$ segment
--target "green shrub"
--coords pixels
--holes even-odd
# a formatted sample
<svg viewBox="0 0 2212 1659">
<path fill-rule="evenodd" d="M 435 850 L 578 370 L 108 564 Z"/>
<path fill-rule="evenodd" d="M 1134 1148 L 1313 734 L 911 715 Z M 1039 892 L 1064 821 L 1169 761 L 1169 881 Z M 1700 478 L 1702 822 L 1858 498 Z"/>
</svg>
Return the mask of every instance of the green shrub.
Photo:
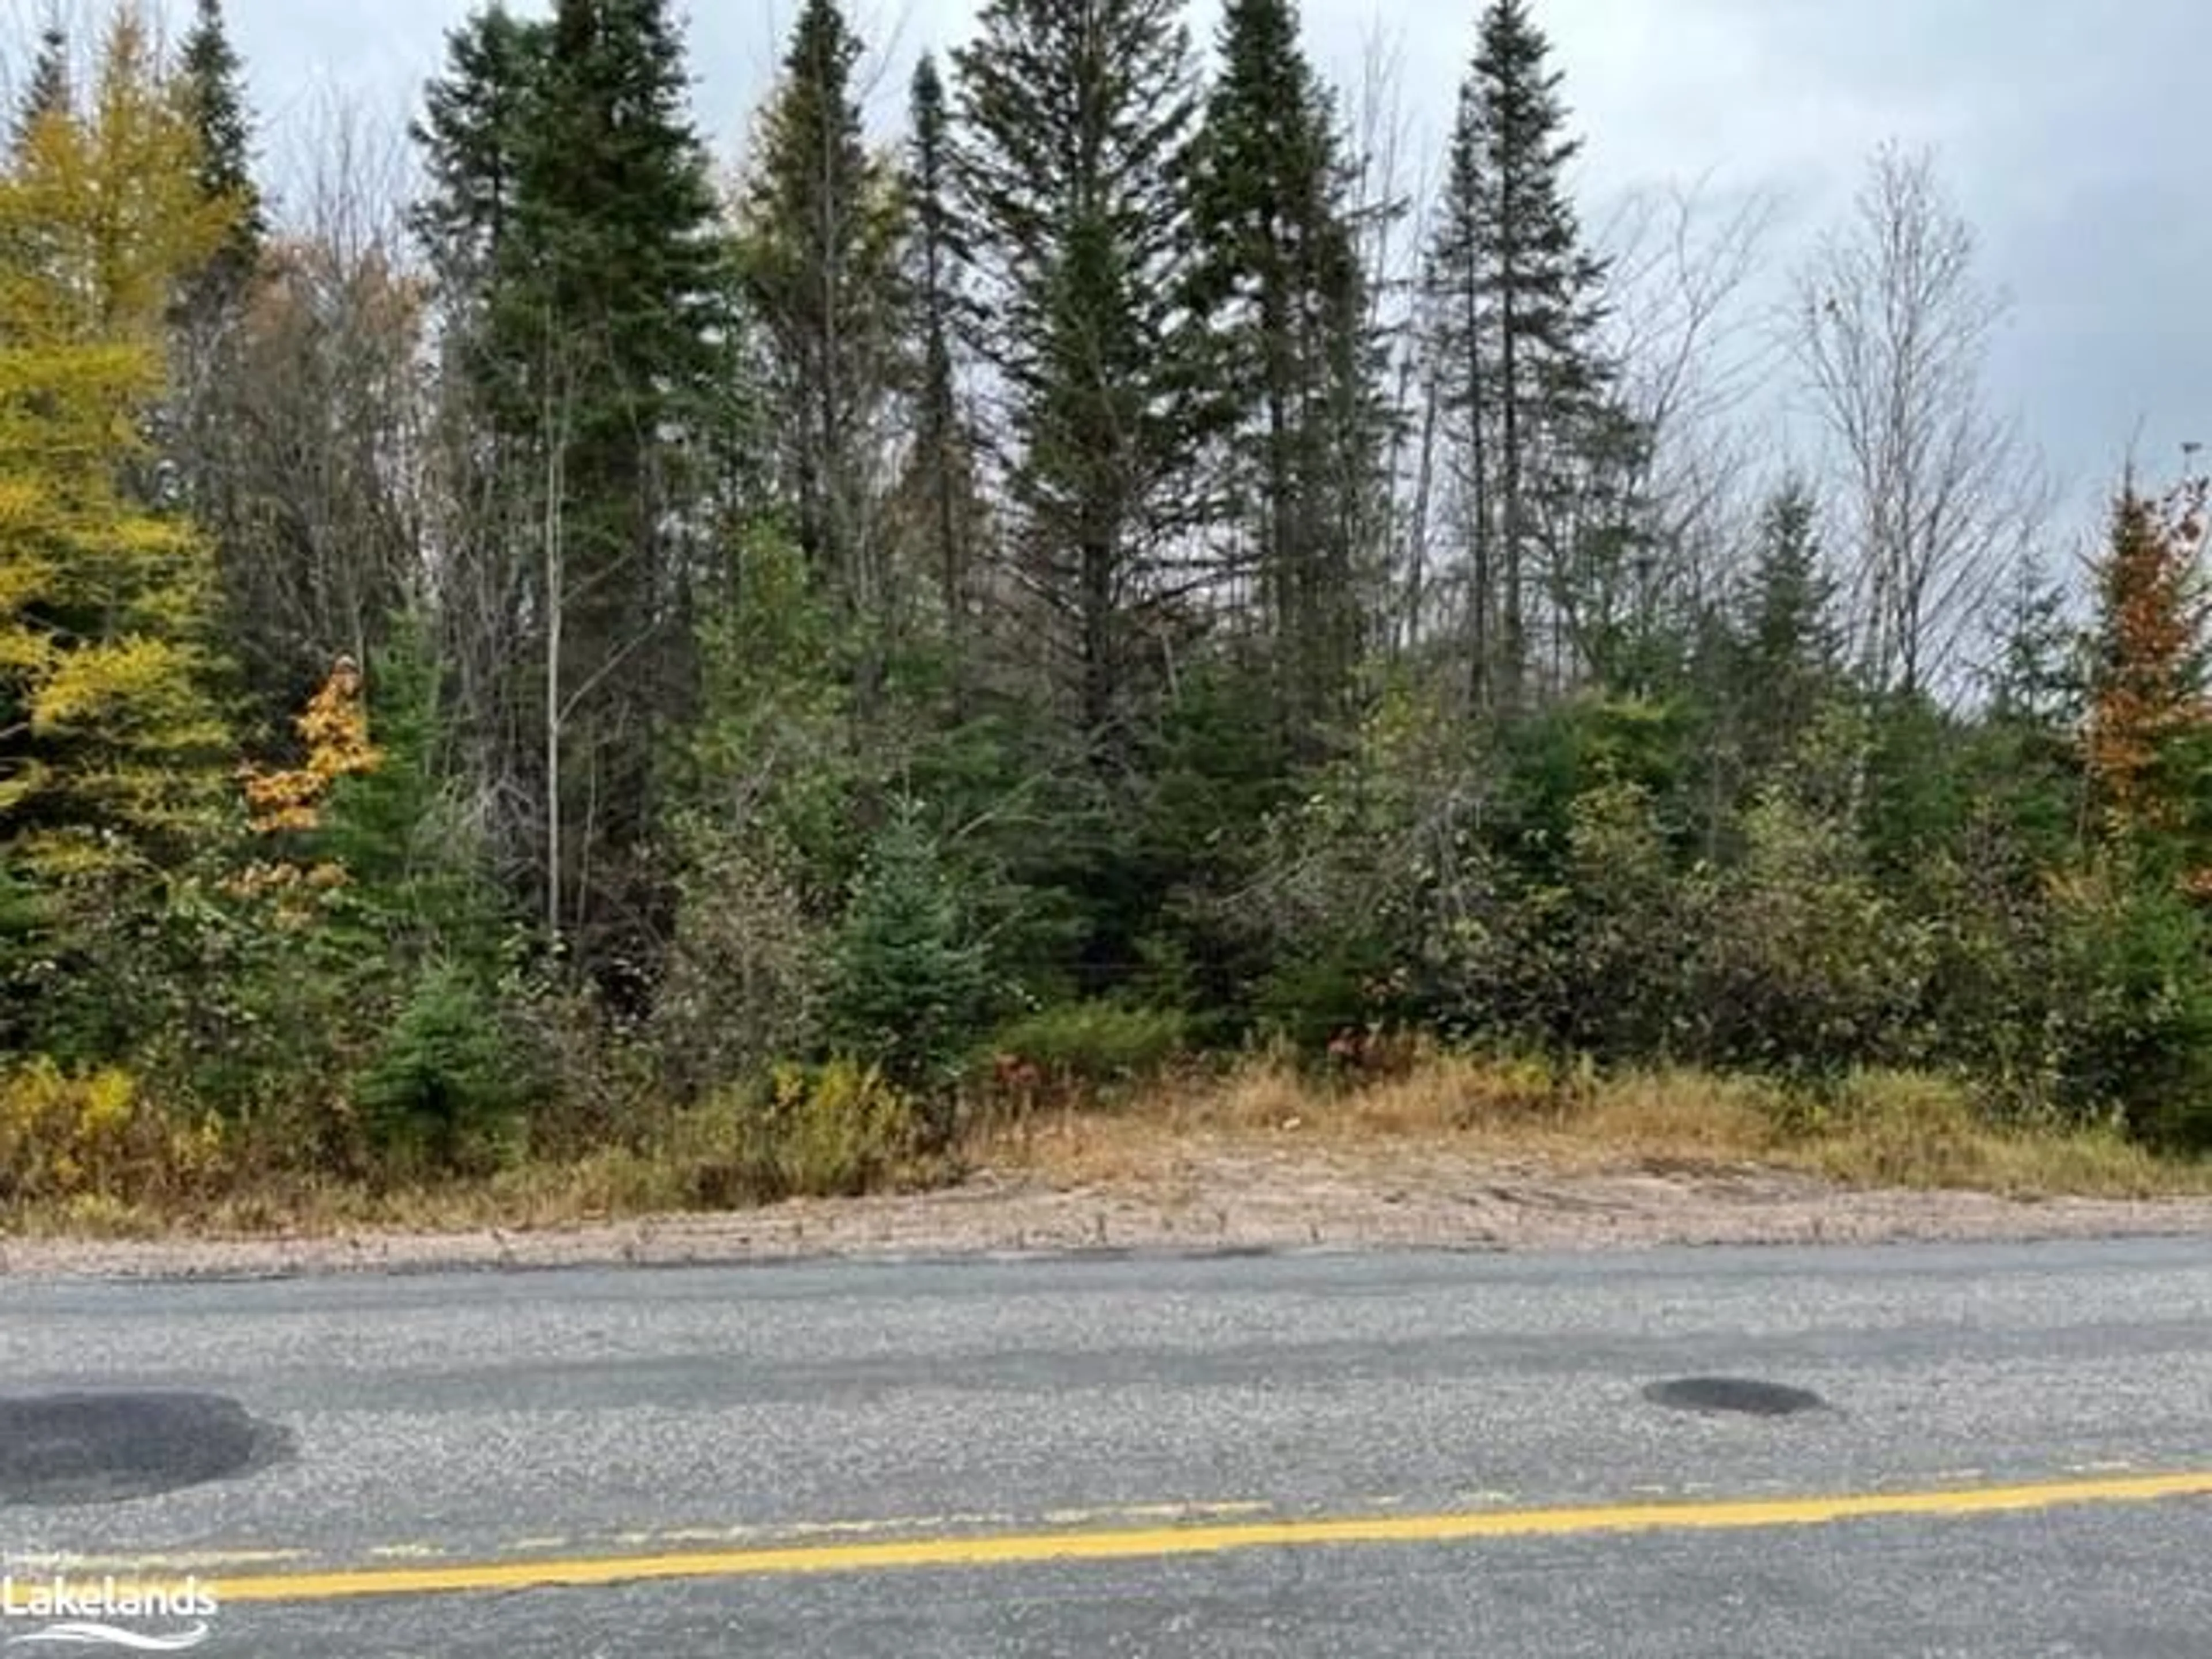
<svg viewBox="0 0 2212 1659">
<path fill-rule="evenodd" d="M 1255 1007 L 1264 1031 L 1307 1052 L 1317 1051 L 1342 1030 L 1364 1028 L 1388 1015 L 1398 964 L 1392 951 L 1381 941 L 1358 933 L 1316 942 L 1309 954 L 1276 964 L 1255 991 Z"/>
<path fill-rule="evenodd" d="M 839 1051 L 860 1055 L 880 1066 L 884 1078 L 900 1090 L 936 1103 L 923 1127 L 939 1139 L 950 1131 L 949 1111 L 943 1104 L 981 1027 L 988 981 L 982 951 L 969 938 L 933 841 L 913 810 L 902 807 L 873 846 L 834 945 L 826 1009 L 830 1041 Z"/>
<path fill-rule="evenodd" d="M 1103 1086 L 1137 1080 L 1158 1073 L 1186 1050 L 1186 1019 L 1178 1011 L 1128 1006 L 1109 1000 L 1059 1005 L 1038 1011 L 1001 1028 L 994 1038 L 994 1052 L 1027 1063 L 1050 1079 L 1063 1085 Z"/>
<path fill-rule="evenodd" d="M 477 981 L 461 967 L 441 963 L 422 974 L 386 1040 L 356 1081 L 354 1093 L 374 1148 L 392 1174 L 442 1172 L 480 1174 L 512 1162 L 522 1149 L 522 1109 L 528 1093 L 526 1069 L 493 1000 Z"/>
<path fill-rule="evenodd" d="M 1710 1063 L 1814 1073 L 1911 1061 L 1917 1057 L 1921 1008 L 1935 952 L 1930 933 L 1885 896 L 1866 869 L 1855 838 L 1835 820 L 1779 792 L 1764 797 L 1746 817 L 1746 852 L 1741 866 L 1692 878 L 1678 927 L 1690 943 L 1677 1042 L 1685 1056 Z"/>
<path fill-rule="evenodd" d="M 2118 1109 L 2134 1136 L 2186 1151 L 2212 1149 L 2212 941 L 2196 905 L 2165 882 L 2138 878 L 2124 870 L 2099 867 L 2059 885 L 2056 895 L 2056 974 L 2051 1020 L 2061 1098 L 2074 1116 L 2087 1118 Z"/>
<path fill-rule="evenodd" d="M 805 905 L 801 881 L 788 853 L 762 836 L 737 837 L 696 818 L 678 823 L 684 854 L 674 935 L 657 989 L 648 1032 L 662 1083 L 681 1100 L 691 1100 L 762 1072 L 778 1056 L 811 1051 L 818 1036 L 825 941 Z"/>
<path fill-rule="evenodd" d="M 880 1186 L 906 1164 L 916 1151 L 918 1119 L 911 1102 L 875 1068 L 848 1059 L 836 1059 L 817 1067 L 787 1064 L 775 1067 L 763 1087 L 749 1091 L 726 1091 L 683 1117 L 672 1152 L 690 1169 L 688 1197 L 694 1204 L 722 1207 L 802 1196 L 850 1196 Z"/>
</svg>

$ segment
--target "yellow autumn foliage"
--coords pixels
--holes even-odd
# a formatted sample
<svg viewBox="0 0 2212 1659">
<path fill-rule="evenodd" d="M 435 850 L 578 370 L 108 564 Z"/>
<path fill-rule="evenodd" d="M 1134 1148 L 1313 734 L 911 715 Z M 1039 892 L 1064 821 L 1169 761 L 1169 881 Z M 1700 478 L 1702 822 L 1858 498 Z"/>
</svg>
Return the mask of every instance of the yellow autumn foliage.
<svg viewBox="0 0 2212 1659">
<path fill-rule="evenodd" d="M 205 685 L 203 625 L 213 574 L 209 548 L 181 516 L 149 507 L 127 485 L 130 471 L 150 459 L 145 433 L 165 387 L 165 329 L 177 286 L 222 244 L 236 208 L 204 197 L 196 178 L 197 140 L 184 82 L 161 64 L 147 19 L 130 7 L 113 15 L 83 105 L 41 113 L 0 166 L 0 845 L 24 871 L 64 876 L 128 866 L 211 820 L 223 802 L 224 727 Z"/>
<path fill-rule="evenodd" d="M 0 1206 L 94 1197 L 125 1200 L 186 1192 L 204 1183 L 222 1168 L 226 1151 L 223 1127 L 212 1115 L 190 1121 L 164 1112 L 145 1097 L 132 1073 L 116 1066 L 73 1073 L 41 1056 L 0 1075 Z"/>
<path fill-rule="evenodd" d="M 374 771 L 382 757 L 369 738 L 361 673 L 350 658 L 342 658 L 295 723 L 306 748 L 305 763 L 298 769 L 272 772 L 248 767 L 244 775 L 245 792 L 253 828 L 262 834 L 313 830 L 319 823 L 319 807 L 333 785 L 341 778 Z"/>
</svg>

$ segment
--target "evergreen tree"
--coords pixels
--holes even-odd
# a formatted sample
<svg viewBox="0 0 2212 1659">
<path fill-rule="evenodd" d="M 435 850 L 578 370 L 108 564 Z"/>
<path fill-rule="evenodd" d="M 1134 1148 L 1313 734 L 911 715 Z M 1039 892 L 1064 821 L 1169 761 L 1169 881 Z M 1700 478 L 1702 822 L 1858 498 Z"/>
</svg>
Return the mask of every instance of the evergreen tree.
<svg viewBox="0 0 2212 1659">
<path fill-rule="evenodd" d="M 911 218 L 906 309 L 920 347 L 913 368 L 914 449 L 904 483 L 917 507 L 928 566 L 936 574 L 951 673 L 955 715 L 965 708 L 975 533 L 978 517 L 974 437 L 958 404 L 955 338 L 969 315 L 957 279 L 969 246 L 954 201 L 949 170 L 951 138 L 945 90 L 933 58 L 926 52 L 916 64 L 909 94 L 909 137 L 904 185 Z"/>
<path fill-rule="evenodd" d="M 675 708 L 684 659 L 676 628 L 691 562 L 686 538 L 698 486 L 685 467 L 708 410 L 726 288 L 703 153 L 687 118 L 682 46 L 665 0 L 563 0 L 546 24 L 518 24 L 495 6 L 450 39 L 448 76 L 431 89 L 421 128 L 431 188 L 413 219 L 437 266 L 467 394 L 460 450 L 489 501 L 469 538 L 493 599 L 460 652 L 484 686 L 465 695 L 495 787 L 523 780 L 538 805 L 531 849 L 544 918 L 609 982 L 631 988 L 646 970 L 658 899 L 640 855 L 653 817 L 655 732 Z"/>
<path fill-rule="evenodd" d="M 410 209 L 410 224 L 427 254 L 444 300 L 460 322 L 477 322 L 507 246 L 544 47 L 544 27 L 520 21 L 495 1 L 447 36 L 447 73 L 425 88 L 424 112 L 410 130 L 423 156 L 428 189 Z"/>
<path fill-rule="evenodd" d="M 2157 503 L 2128 484 L 2115 505 L 2109 542 L 2097 569 L 2097 609 L 2085 758 L 2094 804 L 2113 836 L 2139 843 L 2188 841 L 2201 859 L 2209 818 L 2202 804 L 2204 779 L 2212 774 L 2212 646 L 2202 551 L 2206 536 L 2207 486 L 2197 481 Z"/>
<path fill-rule="evenodd" d="M 297 696 L 299 670 L 321 661 L 337 644 L 362 641 L 317 639 L 303 652 L 273 610 L 261 574 L 276 562 L 254 556 L 272 517 L 264 501 L 251 501 L 249 450 L 256 426 L 246 408 L 253 374 L 244 336 L 250 296 L 261 266 L 268 228 L 252 166 L 252 125 L 245 99 L 242 64 L 228 38 L 221 0 L 198 0 L 194 22 L 181 45 L 179 79 L 197 140 L 196 183 L 204 201 L 229 215 L 230 232 L 200 269 L 187 275 L 171 307 L 172 388 L 164 416 L 164 468 L 145 483 L 149 495 L 175 492 L 214 546 L 224 633 L 239 676 L 264 715 L 274 717 Z"/>
<path fill-rule="evenodd" d="M 886 1077 L 901 1087 L 935 1094 L 939 1106 L 979 1032 L 988 992 L 983 952 L 970 939 L 935 844 L 913 803 L 904 803 L 877 838 L 854 891 L 835 945 L 828 1012 L 830 1036 L 848 1052 L 881 1066 Z"/>
<path fill-rule="evenodd" d="M 12 149 L 21 156 L 32 144 L 36 128 L 44 118 L 70 112 L 73 100 L 70 59 L 70 36 L 56 15 L 42 27 L 31 74 L 20 96 L 12 137 Z"/>
<path fill-rule="evenodd" d="M 520 262 L 508 268 L 507 313 L 524 338 L 535 321 L 538 402 L 550 463 L 547 617 L 555 632 L 549 653 L 546 718 L 558 775 L 548 781 L 550 919 L 574 926 L 586 957 L 622 985 L 643 971 L 656 901 L 638 857 L 654 822 L 653 756 L 657 730 L 672 710 L 668 672 L 678 665 L 672 629 L 684 558 L 677 532 L 686 501 L 684 434 L 696 428 L 715 368 L 712 342 L 723 276 L 704 155 L 688 119 L 682 45 L 665 0 L 562 0 L 550 27 L 542 88 L 518 184 Z"/>
<path fill-rule="evenodd" d="M 106 39 L 88 108 L 42 113 L 0 179 L 0 850 L 20 872 L 64 877 L 143 870 L 174 858 L 216 822 L 228 787 L 222 769 L 226 734 L 208 689 L 206 547 L 185 523 L 148 511 L 122 489 L 124 474 L 143 458 L 143 428 L 166 377 L 161 323 L 173 285 L 217 247 L 231 228 L 228 210 L 199 197 L 193 177 L 195 140 L 141 23 L 125 12 Z"/>
<path fill-rule="evenodd" d="M 236 302 L 258 264 L 267 225 L 252 164 L 252 124 L 246 104 L 242 64 L 229 39 L 221 0 L 197 0 L 195 20 L 182 45 L 180 62 L 198 142 L 198 182 L 205 199 L 228 205 L 233 230 L 197 288 L 194 307 L 221 310 Z"/>
<path fill-rule="evenodd" d="M 2049 578 L 2033 559 L 2023 559 L 2016 568 L 1997 621 L 1998 658 L 1985 680 L 1991 722 L 2054 734 L 2076 731 L 2082 715 L 2086 690 L 2082 670 L 2081 630 L 2070 617 L 2067 588 Z"/>
<path fill-rule="evenodd" d="M 1180 168 L 1194 113 L 1188 36 L 1176 0 L 990 0 L 981 13 L 978 38 L 956 55 L 962 131 L 955 162 L 991 322 L 978 344 L 1001 379 L 1008 407 L 1009 489 L 1024 585 L 1042 599 L 1045 625 L 1034 631 L 1051 679 L 1071 692 L 1077 731 L 1093 761 L 1109 767 L 1126 759 L 1139 690 L 1140 623 L 1165 600 L 1167 538 L 1181 514 L 1190 440 L 1179 289 Z"/>
<path fill-rule="evenodd" d="M 1461 93 L 1428 280 L 1440 314 L 1436 343 L 1468 490 L 1474 592 L 1470 598 L 1478 697 L 1519 702 L 1529 657 L 1527 603 L 1544 505 L 1567 495 L 1577 450 L 1592 433 L 1610 441 L 1617 431 L 1604 398 L 1607 374 L 1594 347 L 1605 265 L 1585 250 L 1564 175 L 1580 143 L 1565 135 L 1566 114 L 1547 40 L 1533 21 L 1527 0 L 1492 0 L 1481 18 L 1477 52 Z"/>
<path fill-rule="evenodd" d="M 1748 730 L 1752 777 L 1761 776 L 1785 757 L 1840 688 L 1841 641 L 1835 613 L 1835 588 L 1823 568 L 1814 498 L 1802 481 L 1791 479 L 1773 494 L 1760 514 L 1755 561 L 1741 597 L 1736 678 L 1730 692 Z"/>
<path fill-rule="evenodd" d="M 1302 55 L 1292 0 L 1229 0 L 1218 39 L 1224 69 L 1212 92 L 1190 164 L 1191 307 L 1200 323 L 1207 425 L 1221 447 L 1227 519 L 1237 542 L 1257 568 L 1278 673 L 1277 708 L 1301 739 L 1340 703 L 1361 644 L 1364 598 L 1358 581 L 1361 538 L 1376 493 L 1383 422 L 1375 383 L 1376 362 L 1332 97 Z"/>
<path fill-rule="evenodd" d="M 893 171 L 867 151 L 852 77 L 863 50 L 836 0 L 805 0 L 792 33 L 781 83 L 764 113 L 753 173 L 741 204 L 738 250 L 746 295 L 762 326 L 767 366 L 763 388 L 799 547 L 819 581 L 840 599 L 863 639 L 860 680 L 865 707 L 878 679 L 890 598 L 884 538 L 872 521 L 869 471 L 880 414 L 894 381 L 899 211 Z"/>
<path fill-rule="evenodd" d="M 496 0 L 447 33 L 444 74 L 430 82 L 411 135 L 421 154 L 426 188 L 409 209 L 408 223 L 426 258 L 436 295 L 441 484 L 458 509 L 449 516 L 435 628 L 453 685 L 453 725 L 460 767 L 480 799 L 492 804 L 491 856 L 502 878 L 555 926 L 562 902 L 548 860 L 554 849 L 544 766 L 557 745 L 547 742 L 549 662 L 542 497 L 548 475 L 529 376 L 539 356 L 518 327 L 512 297 L 527 259 L 518 237 L 522 173 L 544 80 L 545 25 L 518 19 Z"/>
</svg>

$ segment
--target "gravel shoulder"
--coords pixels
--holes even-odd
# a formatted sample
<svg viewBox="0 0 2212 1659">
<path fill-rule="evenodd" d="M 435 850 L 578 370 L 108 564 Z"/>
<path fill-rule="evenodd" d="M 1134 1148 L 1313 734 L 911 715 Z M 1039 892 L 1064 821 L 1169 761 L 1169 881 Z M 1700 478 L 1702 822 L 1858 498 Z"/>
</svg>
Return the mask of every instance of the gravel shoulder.
<svg viewBox="0 0 2212 1659">
<path fill-rule="evenodd" d="M 1257 1145 L 1193 1149 L 1169 1173 L 1069 1185 L 1018 1170 L 982 1170 L 955 1188 L 911 1194 L 795 1201 L 750 1212 L 629 1219 L 537 1231 L 368 1231 L 301 1237 L 101 1240 L 0 1237 L 0 1275 L 165 1278 L 770 1261 L 818 1257 L 958 1256 L 1110 1250 L 1200 1252 L 1389 1247 L 1510 1250 L 1615 1249 L 1668 1245 L 1971 1241 L 2212 1234 L 2212 1200 L 2015 1199 L 1974 1193 L 1844 1188 L 1802 1174 L 1746 1166 L 1565 1172 L 1538 1160 L 1473 1156 L 1410 1145 L 1379 1152 Z"/>
</svg>

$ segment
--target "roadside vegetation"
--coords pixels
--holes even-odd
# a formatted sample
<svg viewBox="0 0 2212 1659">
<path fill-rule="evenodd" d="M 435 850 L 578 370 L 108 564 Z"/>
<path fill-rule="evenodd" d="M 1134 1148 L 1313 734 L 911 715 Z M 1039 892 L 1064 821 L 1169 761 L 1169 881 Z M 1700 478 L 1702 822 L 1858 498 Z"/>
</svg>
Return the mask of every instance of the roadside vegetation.
<svg viewBox="0 0 2212 1659">
<path fill-rule="evenodd" d="M 1488 3 L 1434 200 L 1418 204 L 1304 57 L 1284 0 L 1231 0 L 1205 76 L 1170 0 L 991 0 L 944 72 L 925 57 L 895 147 L 863 131 L 859 41 L 833 0 L 806 0 L 740 172 L 725 189 L 690 124 L 681 37 L 660 0 L 481 12 L 457 28 L 416 125 L 421 193 L 387 200 L 337 135 L 303 200 L 264 201 L 220 5 L 170 53 L 128 9 L 98 39 L 43 38 L 0 171 L 0 1231 L 551 1222 L 931 1184 L 983 1165 L 1075 1181 L 1158 1162 L 1181 1136 L 1466 1146 L 1583 1168 L 1779 1164 L 1854 1182 L 2144 1194 L 2212 1186 L 2212 763 L 2203 484 L 2123 482 L 2075 581 L 2014 422 L 1987 408 L 1978 365 L 1996 311 L 1929 160 L 1883 151 L 1850 216 L 1803 256 L 1784 357 L 1738 355 L 1762 228 L 1675 200 L 1589 237 L 1569 193 L 1570 118 L 1531 5 Z M 1820 413 L 1802 468 L 1764 464 L 1784 393 Z M 1054 74 L 1078 49 L 1115 65 L 1106 106 Z"/>
</svg>

